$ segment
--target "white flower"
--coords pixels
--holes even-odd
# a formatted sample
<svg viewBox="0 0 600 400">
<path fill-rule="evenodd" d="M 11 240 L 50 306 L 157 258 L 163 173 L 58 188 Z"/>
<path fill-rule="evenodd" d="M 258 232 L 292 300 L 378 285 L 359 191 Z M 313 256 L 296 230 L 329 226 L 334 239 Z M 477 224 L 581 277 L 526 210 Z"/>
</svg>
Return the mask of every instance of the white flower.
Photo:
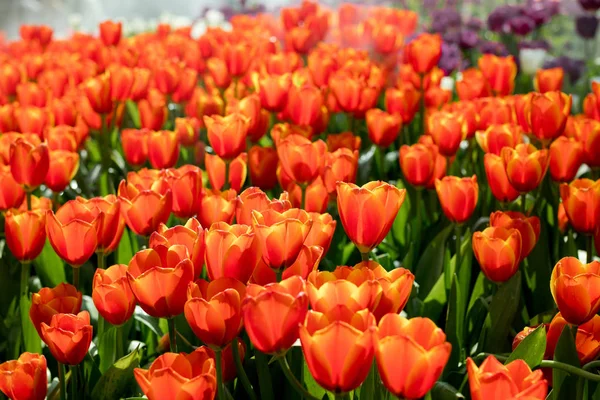
<svg viewBox="0 0 600 400">
<path fill-rule="evenodd" d="M 535 74 L 538 69 L 542 68 L 544 62 L 547 55 L 547 50 L 540 48 L 531 49 L 525 48 L 520 50 L 520 59 L 522 71 L 527 75 L 531 75 Z"/>
<path fill-rule="evenodd" d="M 218 26 L 222 25 L 225 19 L 224 15 L 220 10 L 211 9 L 206 12 L 205 17 L 206 24 L 209 26 Z"/>
</svg>

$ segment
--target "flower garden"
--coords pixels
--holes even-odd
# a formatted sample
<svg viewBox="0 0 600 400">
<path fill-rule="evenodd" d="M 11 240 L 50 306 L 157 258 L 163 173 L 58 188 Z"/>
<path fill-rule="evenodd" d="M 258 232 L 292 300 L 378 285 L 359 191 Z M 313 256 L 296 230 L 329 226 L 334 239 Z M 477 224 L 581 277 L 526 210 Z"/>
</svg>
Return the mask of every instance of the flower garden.
<svg viewBox="0 0 600 400">
<path fill-rule="evenodd" d="M 9 399 L 274 400 L 278 399 L 575 400 L 600 398 L 600 84 L 593 82 L 593 66 L 558 55 L 545 63 L 535 58 L 548 47 L 533 43 L 556 13 L 554 1 L 499 7 L 488 16 L 487 27 L 449 11 L 434 11 L 426 24 L 410 9 L 344 4 L 334 10 L 306 0 L 277 14 L 232 15 L 229 29 L 211 28 L 196 38 L 189 27 L 158 26 L 153 31 L 124 36 L 120 22 L 104 21 L 95 36 L 79 32 L 57 39 L 46 25 L 21 25 L 19 40 L 0 43 L 0 391 Z M 576 25 L 588 52 L 596 34 L 598 2 L 587 0 Z"/>
</svg>

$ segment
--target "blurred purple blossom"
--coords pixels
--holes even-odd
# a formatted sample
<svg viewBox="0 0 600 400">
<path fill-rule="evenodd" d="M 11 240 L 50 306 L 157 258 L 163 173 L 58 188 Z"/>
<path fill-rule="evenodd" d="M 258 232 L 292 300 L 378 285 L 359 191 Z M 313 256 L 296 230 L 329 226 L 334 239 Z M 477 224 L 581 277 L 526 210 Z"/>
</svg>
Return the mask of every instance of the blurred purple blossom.
<svg viewBox="0 0 600 400">
<path fill-rule="evenodd" d="M 518 46 L 520 50 L 521 49 L 525 48 L 530 49 L 535 49 L 540 48 L 548 51 L 551 47 L 549 43 L 545 40 L 541 39 L 537 40 L 524 40 L 520 41 Z"/>
<path fill-rule="evenodd" d="M 475 17 L 471 17 L 465 24 L 465 28 L 475 31 L 479 31 L 483 28 L 484 24 L 481 20 Z"/>
<path fill-rule="evenodd" d="M 578 81 L 581 76 L 582 76 L 585 69 L 585 62 L 582 60 L 575 59 L 565 56 L 560 56 L 552 60 L 545 62 L 543 68 L 545 69 L 557 67 L 562 67 L 568 77 L 571 84 L 573 84 Z"/>
<path fill-rule="evenodd" d="M 504 44 L 498 42 L 490 41 L 482 41 L 479 46 L 481 53 L 486 54 L 493 54 L 499 56 L 506 56 L 510 54 L 508 50 Z"/>
<path fill-rule="evenodd" d="M 593 14 L 590 13 L 577 16 L 575 20 L 575 26 L 577 34 L 581 37 L 587 40 L 594 39 L 596 35 L 599 21 L 597 17 Z"/>
<path fill-rule="evenodd" d="M 520 15 L 521 10 L 520 7 L 512 5 L 501 5 L 491 12 L 488 17 L 488 27 L 491 31 L 499 33 L 510 33 L 509 21 L 514 18 Z"/>
<path fill-rule="evenodd" d="M 533 19 L 529 18 L 530 17 L 524 15 L 520 15 L 513 18 L 508 22 L 510 28 L 513 33 L 522 36 L 524 36 L 530 33 L 535 29 L 536 25 Z"/>
<path fill-rule="evenodd" d="M 434 10 L 431 14 L 431 30 L 435 32 L 442 33 L 452 28 L 456 28 L 460 27 L 461 23 L 461 17 L 457 10 L 452 8 L 445 8 L 443 9 Z"/>
<path fill-rule="evenodd" d="M 456 70 L 462 69 L 463 63 L 462 53 L 460 49 L 456 44 L 452 43 L 448 43 L 444 42 L 442 45 L 442 54 L 440 59 L 438 65 L 447 75 Z"/>
<path fill-rule="evenodd" d="M 579 3 L 584 10 L 589 11 L 597 11 L 600 7 L 600 0 L 579 0 Z"/>
<path fill-rule="evenodd" d="M 477 46 L 479 42 L 479 38 L 478 33 L 470 29 L 464 29 L 461 31 L 460 40 L 460 47 L 463 49 L 469 49 L 473 48 Z"/>
</svg>

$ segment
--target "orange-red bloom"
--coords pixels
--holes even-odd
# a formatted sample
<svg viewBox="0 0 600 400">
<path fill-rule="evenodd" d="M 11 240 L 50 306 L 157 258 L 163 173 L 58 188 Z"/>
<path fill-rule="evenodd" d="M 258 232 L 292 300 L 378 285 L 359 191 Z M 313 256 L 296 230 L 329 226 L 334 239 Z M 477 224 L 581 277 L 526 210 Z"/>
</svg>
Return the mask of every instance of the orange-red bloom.
<svg viewBox="0 0 600 400">
<path fill-rule="evenodd" d="M 145 187 L 122 180 L 119 186 L 118 193 L 121 204 L 122 213 L 129 228 L 139 235 L 144 236 L 148 236 L 162 223 L 166 223 L 171 213 L 173 200 L 172 192 L 165 180 L 160 179 Z"/>
<path fill-rule="evenodd" d="M 596 156 L 600 151 L 600 122 L 592 119 L 582 119 L 575 124 L 576 132 L 578 140 L 583 144 L 584 152 L 584 162 L 591 167 L 600 167 L 600 158 Z"/>
<path fill-rule="evenodd" d="M 30 261 L 36 258 L 41 252 L 44 246 L 46 239 L 45 221 L 46 217 L 45 213 L 40 211 L 31 211 L 21 212 L 14 210 L 8 210 L 5 215 L 5 225 L 6 243 L 10 251 L 18 261 Z"/>
<path fill-rule="evenodd" d="M 168 113 L 167 104 L 164 95 L 155 89 L 151 89 L 148 93 L 146 98 L 141 99 L 138 103 L 138 108 L 140 116 L 140 122 L 141 128 L 152 130 L 160 130 L 165 123 Z"/>
<path fill-rule="evenodd" d="M 277 144 L 277 150 L 280 164 L 285 173 L 295 182 L 301 184 L 308 183 L 314 180 L 319 174 L 325 163 L 326 145 L 322 140 L 318 140 L 312 143 L 309 139 L 297 134 L 292 134 L 280 140 Z"/>
<path fill-rule="evenodd" d="M 255 84 L 258 88 L 258 94 L 259 94 L 262 107 L 271 112 L 280 112 L 285 108 L 290 87 L 292 83 L 291 76 L 288 72 L 281 75 L 269 75 L 269 74 L 259 77 L 258 75 L 254 76 Z"/>
<path fill-rule="evenodd" d="M 501 154 L 505 167 L 508 180 L 515 189 L 521 193 L 526 193 L 533 190 L 539 186 L 547 170 L 549 158 L 547 149 L 538 150 L 531 144 L 518 144 L 514 149 L 506 147 L 502 149 Z"/>
<path fill-rule="evenodd" d="M 387 111 L 392 114 L 401 115 L 403 124 L 407 124 L 411 122 L 419 108 L 421 93 L 411 85 L 405 85 L 401 88 L 388 88 L 385 93 L 385 106 Z"/>
<path fill-rule="evenodd" d="M 473 400 L 482 400 L 490 398 L 507 399 L 515 399 L 519 398 L 535 400 L 542 400 L 546 398 L 548 387 L 548 382 L 544 379 L 542 370 L 532 371 L 525 361 L 521 359 L 517 359 L 505 365 L 501 363 L 493 356 L 489 356 L 478 368 L 471 358 L 467 358 L 467 367 L 471 396 Z"/>
<path fill-rule="evenodd" d="M 500 201 L 505 203 L 514 201 L 519 196 L 519 192 L 512 186 L 508 179 L 502 158 L 500 156 L 490 153 L 484 155 L 484 166 L 489 187 L 494 197 Z"/>
<path fill-rule="evenodd" d="M 440 153 L 447 157 L 451 157 L 455 155 L 460 147 L 460 143 L 467 137 L 467 125 L 462 114 L 440 111 L 429 115 L 427 119 L 427 130 L 438 147 Z"/>
<path fill-rule="evenodd" d="M 114 46 L 118 45 L 121 38 L 122 23 L 109 20 L 103 22 L 99 24 L 100 32 L 100 36 L 103 42 L 107 46 Z"/>
<path fill-rule="evenodd" d="M 82 91 L 88 101 L 91 108 L 95 113 L 102 114 L 109 114 L 113 109 L 113 102 L 111 96 L 111 88 L 110 75 L 107 73 L 87 79 L 81 86 Z"/>
<path fill-rule="evenodd" d="M 248 167 L 252 184 L 259 187 L 264 190 L 269 190 L 274 188 L 277 183 L 277 177 L 276 172 L 279 159 L 277 152 L 277 150 L 271 147 L 263 147 L 256 145 L 251 147 L 248 153 Z"/>
<path fill-rule="evenodd" d="M 564 131 L 568 116 L 570 115 L 572 99 L 570 95 L 560 92 L 553 91 L 542 94 L 533 93 L 528 115 L 531 133 L 545 144 L 561 135 Z"/>
<path fill-rule="evenodd" d="M 501 57 L 491 54 L 483 54 L 478 61 L 478 65 L 493 93 L 498 96 L 505 96 L 511 94 L 514 88 L 517 71 L 517 66 L 513 56 Z"/>
<path fill-rule="evenodd" d="M 49 170 L 50 160 L 47 144 L 43 143 L 35 145 L 24 139 L 20 138 L 10 145 L 10 162 L 11 172 L 16 182 L 24 186 L 26 190 L 33 190 L 43 183 Z"/>
<path fill-rule="evenodd" d="M 279 199 L 269 199 L 267 195 L 260 189 L 256 187 L 250 187 L 242 192 L 237 198 L 236 217 L 237 224 L 252 225 L 253 221 L 252 214 L 253 211 L 261 212 L 269 209 L 273 209 L 279 212 L 285 211 L 291 208 L 291 204 L 287 197 L 287 193 L 283 193 Z"/>
<path fill-rule="evenodd" d="M 127 270 L 128 266 L 123 264 L 117 264 L 105 269 L 97 269 L 94 275 L 92 287 L 92 299 L 101 316 L 113 325 L 119 326 L 127 322 L 134 312 L 136 303 L 127 278 Z"/>
<path fill-rule="evenodd" d="M 216 190 L 221 190 L 225 184 L 225 178 L 227 173 L 228 183 L 229 187 L 237 192 L 241 189 L 246 179 L 247 171 L 247 153 L 242 153 L 231 161 L 226 161 L 230 164 L 226 166 L 226 162 L 218 156 L 209 154 L 205 154 L 205 167 L 211 187 Z"/>
<path fill-rule="evenodd" d="M 575 341 L 578 356 L 581 364 L 583 365 L 596 359 L 600 353 L 600 316 L 595 315 L 588 321 L 578 326 Z M 563 330 L 568 324 L 560 312 L 554 316 L 548 327 L 547 336 L 547 341 L 545 357 L 552 358 L 560 336 Z"/>
<path fill-rule="evenodd" d="M 66 189 L 66 188 L 75 176 L 79 167 L 79 154 L 71 151 L 59 150 L 54 150 L 49 152 L 49 168 L 46 176 L 44 182 L 46 186 L 56 193 L 59 193 Z"/>
<path fill-rule="evenodd" d="M 234 113 L 224 117 L 215 114 L 213 117 L 204 116 L 204 122 L 207 128 L 207 135 L 210 145 L 218 156 L 226 160 L 232 160 L 245 150 L 246 144 L 246 137 L 249 126 L 249 120 L 242 113 Z"/>
<path fill-rule="evenodd" d="M 462 79 L 456 82 L 456 89 L 458 97 L 461 101 L 472 100 L 489 96 L 490 89 L 489 89 L 486 78 L 480 70 L 475 68 L 470 68 L 462 71 Z"/>
<path fill-rule="evenodd" d="M 53 316 L 49 325 L 43 322 L 41 325 L 42 338 L 48 347 L 54 358 L 60 363 L 67 365 L 76 365 L 82 362 L 87 353 L 93 337 L 93 329 L 90 323 L 90 314 L 86 311 L 82 311 L 76 315 L 72 314 L 57 314 Z"/>
<path fill-rule="evenodd" d="M 520 231 L 522 243 L 521 260 L 528 256 L 535 246 L 538 240 L 540 233 L 540 221 L 538 217 L 534 216 L 528 217 L 519 212 L 506 212 L 498 211 L 490 214 L 490 225 L 493 227 L 502 227 L 509 230 L 512 229 L 516 229 Z"/>
<path fill-rule="evenodd" d="M 332 193 L 336 191 L 336 185 L 338 181 L 354 183 L 356 180 L 356 176 L 358 168 L 358 151 L 345 148 L 341 148 L 333 152 L 326 153 L 326 160 L 323 172 L 322 173 L 323 181 L 328 193 Z M 307 188 L 307 208 L 309 203 L 309 192 Z"/>
<path fill-rule="evenodd" d="M 577 232 L 590 235 L 595 233 L 596 229 L 600 226 L 600 181 L 595 181 L 588 179 L 577 179 L 569 184 L 563 183 L 560 187 L 560 194 L 568 218 L 571 225 Z"/>
<path fill-rule="evenodd" d="M 45 400 L 47 391 L 47 365 L 46 358 L 42 355 L 27 352 L 23 352 L 17 360 L 6 361 L 0 365 L 0 389 L 9 399 L 18 400 Z"/>
<path fill-rule="evenodd" d="M 173 167 L 178 161 L 180 147 L 176 132 L 164 130 L 152 131 L 147 134 L 147 144 L 149 161 L 153 168 L 160 169 Z"/>
<path fill-rule="evenodd" d="M 426 318 L 417 318 L 407 319 L 397 314 L 386 314 L 379 323 L 375 344 L 375 351 L 378 369 L 385 387 L 395 396 L 407 398 L 421 398 L 431 389 L 440 376 L 450 356 L 451 346 L 446 340 L 446 336 L 442 330 L 436 326 L 434 322 Z M 400 353 L 403 357 L 404 369 L 397 368 L 397 358 Z"/>
<path fill-rule="evenodd" d="M 123 129 L 121 133 L 121 141 L 124 155 L 128 164 L 132 166 L 141 166 L 147 161 L 148 155 L 148 134 L 151 132 L 147 129 Z"/>
<path fill-rule="evenodd" d="M 98 227 L 98 243 L 97 250 L 107 254 L 115 250 L 119 244 L 124 231 L 125 221 L 121 213 L 121 204 L 117 197 L 111 194 L 104 197 L 96 197 L 88 200 L 77 196 L 77 201 L 83 204 L 91 211 L 93 215 L 98 216 L 101 212 L 103 215 L 102 223 Z"/>
<path fill-rule="evenodd" d="M 181 145 L 189 147 L 195 145 L 199 138 L 199 132 L 201 125 L 201 121 L 196 118 L 192 117 L 186 118 L 175 118 L 175 127 L 174 129 L 177 135 L 178 140 Z"/>
<path fill-rule="evenodd" d="M 21 186 L 14 179 L 9 166 L 0 165 L 0 210 L 5 210 L 19 206 L 25 200 L 25 192 Z"/>
<path fill-rule="evenodd" d="M 508 280 L 517 272 L 521 258 L 521 250 L 522 244 L 520 232 L 515 229 L 507 229 L 500 227 L 490 227 L 481 232 L 474 232 L 472 240 L 473 252 L 485 276 L 492 281 L 497 282 L 504 282 Z"/>
<path fill-rule="evenodd" d="M 224 222 L 231 224 L 235 215 L 236 205 L 236 191 L 231 189 L 222 192 L 215 190 L 205 189 L 202 195 L 200 207 L 197 217 L 203 227 L 209 227 L 216 222 Z"/>
<path fill-rule="evenodd" d="M 324 103 L 324 99 L 320 89 L 314 86 L 308 85 L 306 85 L 299 87 L 292 85 L 289 91 L 287 106 L 285 111 L 295 125 L 312 126 L 321 115 L 321 108 Z"/>
<path fill-rule="evenodd" d="M 355 136 L 352 132 L 344 132 L 339 134 L 328 134 L 326 139 L 327 147 L 330 152 L 334 152 L 341 148 L 347 148 L 351 150 L 360 150 L 361 146 L 361 139 L 359 136 Z"/>
<path fill-rule="evenodd" d="M 390 146 L 397 138 L 402 126 L 402 118 L 397 115 L 388 113 L 379 109 L 372 109 L 366 112 L 366 123 L 370 140 L 375 144 L 383 148 Z"/>
<path fill-rule="evenodd" d="M 508 147 L 513 148 L 518 144 L 523 142 L 522 136 L 523 136 L 522 130 L 519 125 L 510 123 L 506 124 L 490 124 L 485 131 L 479 131 L 475 133 L 476 140 L 481 148 L 485 153 L 491 153 L 499 156 L 503 147 Z"/>
<path fill-rule="evenodd" d="M 32 304 L 29 311 L 30 318 L 40 337 L 42 337 L 41 328 L 42 323 L 50 324 L 52 317 L 56 314 L 75 314 L 80 311 L 82 303 L 82 294 L 72 285 L 66 283 L 62 283 L 53 288 L 42 288 L 39 292 L 32 295 Z"/>
<path fill-rule="evenodd" d="M 436 66 L 441 56 L 442 48 L 442 40 L 440 36 L 436 34 L 431 34 L 423 33 L 411 42 L 407 44 L 404 50 L 404 55 L 405 61 L 411 65 L 415 72 L 422 74 L 429 72 Z"/>
<path fill-rule="evenodd" d="M 404 145 L 400 148 L 399 155 L 399 160 L 404 178 L 413 186 L 424 186 L 430 181 L 434 174 L 437 156 L 438 156 L 437 146 L 428 146 L 418 143 L 411 146 Z"/>
<path fill-rule="evenodd" d="M 435 182 L 435 188 L 444 213 L 449 220 L 455 223 L 461 224 L 467 221 L 471 216 L 477 204 L 479 194 L 478 189 L 477 177 L 475 175 L 471 177 L 460 178 L 453 176 L 447 176 L 439 180 L 438 178 Z"/>
<path fill-rule="evenodd" d="M 562 88 L 564 76 L 564 71 L 560 66 L 555 68 L 545 69 L 538 69 L 534 78 L 534 86 L 538 92 L 543 93 L 554 91 L 560 91 Z"/>
</svg>

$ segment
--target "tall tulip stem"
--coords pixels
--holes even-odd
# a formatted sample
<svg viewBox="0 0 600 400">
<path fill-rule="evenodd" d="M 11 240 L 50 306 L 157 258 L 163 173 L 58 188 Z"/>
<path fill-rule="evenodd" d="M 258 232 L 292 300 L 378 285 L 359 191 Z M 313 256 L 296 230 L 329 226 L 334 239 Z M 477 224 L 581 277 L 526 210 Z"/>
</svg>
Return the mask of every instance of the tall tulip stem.
<svg viewBox="0 0 600 400">
<path fill-rule="evenodd" d="M 362 251 L 361 254 L 361 261 L 369 261 L 369 253 L 367 252 L 363 253 Z"/>
<path fill-rule="evenodd" d="M 460 268 L 461 262 L 461 225 L 459 224 L 455 224 L 456 247 L 455 260 L 455 272 L 457 273 Z"/>
<path fill-rule="evenodd" d="M 105 255 L 103 251 L 98 251 L 97 254 L 97 268 L 100 269 L 104 269 L 106 268 Z"/>
<path fill-rule="evenodd" d="M 520 199 L 521 197 L 521 208 L 523 215 L 527 216 L 526 198 L 526 194 L 524 193 L 522 193 Z"/>
<path fill-rule="evenodd" d="M 60 395 L 60 399 L 62 400 L 66 400 L 66 382 L 65 371 L 65 367 L 62 363 L 58 363 L 59 387 Z"/>
<path fill-rule="evenodd" d="M 600 375 L 589 372 L 575 366 L 552 360 L 542 360 L 539 368 L 548 368 L 559 369 L 569 373 L 591 381 L 600 382 Z"/>
<path fill-rule="evenodd" d="M 225 174 L 224 179 L 223 190 L 225 190 L 229 189 L 229 183 L 230 167 L 231 161 L 227 160 L 225 160 Z"/>
<path fill-rule="evenodd" d="M 177 353 L 176 334 L 177 336 L 175 318 L 169 318 L 167 319 L 168 325 L 169 340 L 170 346 L 170 352 L 172 352 Z"/>
<path fill-rule="evenodd" d="M 30 211 L 32 210 L 32 193 L 29 189 L 28 191 L 27 189 L 26 194 L 27 210 Z"/>
<path fill-rule="evenodd" d="M 70 384 L 71 390 L 71 395 L 72 399 L 76 399 L 79 397 L 78 392 L 78 387 L 77 389 L 78 382 L 77 378 L 78 372 L 78 366 L 76 365 L 72 365 L 71 367 L 70 365 L 71 379 L 71 386 Z"/>
<path fill-rule="evenodd" d="M 304 387 L 296 378 L 293 374 L 287 361 L 284 355 L 277 358 L 282 370 L 284 374 L 288 380 L 292 385 L 297 392 L 304 398 L 310 400 L 319 400 L 318 398 L 310 394 Z"/>
<path fill-rule="evenodd" d="M 300 208 L 303 209 L 305 209 L 306 203 L 306 198 L 307 184 L 303 183 L 301 184 L 299 184 L 301 191 L 301 204 Z"/>
<path fill-rule="evenodd" d="M 79 290 L 80 278 L 80 267 L 74 267 L 73 265 L 72 270 L 73 276 L 72 274 L 73 281 L 72 283 L 74 287 L 78 290 Z"/>
<path fill-rule="evenodd" d="M 21 299 L 27 296 L 28 294 L 28 286 L 30 271 L 30 262 L 26 261 L 23 261 L 21 266 L 20 289 L 20 297 Z"/>
<path fill-rule="evenodd" d="M 225 400 L 225 396 L 223 390 L 222 364 L 222 352 L 221 350 L 217 350 L 216 352 L 215 350 L 216 371 L 217 377 L 217 399 L 221 400 Z"/>
<path fill-rule="evenodd" d="M 115 359 L 118 360 L 124 356 L 125 355 L 124 346 L 124 336 L 123 338 L 124 330 L 122 324 L 121 326 L 117 326 L 115 327 L 116 331 L 116 355 Z"/>
<path fill-rule="evenodd" d="M 587 254 L 587 258 L 586 263 L 590 264 L 593 260 L 593 242 L 594 238 L 593 235 L 587 235 L 586 239 L 587 241 L 587 246 L 586 250 Z"/>
<path fill-rule="evenodd" d="M 257 372 L 260 388 L 260 398 L 266 400 L 274 400 L 273 387 L 267 357 L 265 354 L 255 349 L 255 360 L 257 368 Z"/>
<path fill-rule="evenodd" d="M 237 375 L 250 399 L 253 400 L 257 400 L 257 397 L 247 375 L 243 366 L 242 361 L 240 357 L 238 345 L 238 339 L 235 339 L 231 346 L 232 346 L 232 351 L 233 357 L 237 372 Z"/>
</svg>

